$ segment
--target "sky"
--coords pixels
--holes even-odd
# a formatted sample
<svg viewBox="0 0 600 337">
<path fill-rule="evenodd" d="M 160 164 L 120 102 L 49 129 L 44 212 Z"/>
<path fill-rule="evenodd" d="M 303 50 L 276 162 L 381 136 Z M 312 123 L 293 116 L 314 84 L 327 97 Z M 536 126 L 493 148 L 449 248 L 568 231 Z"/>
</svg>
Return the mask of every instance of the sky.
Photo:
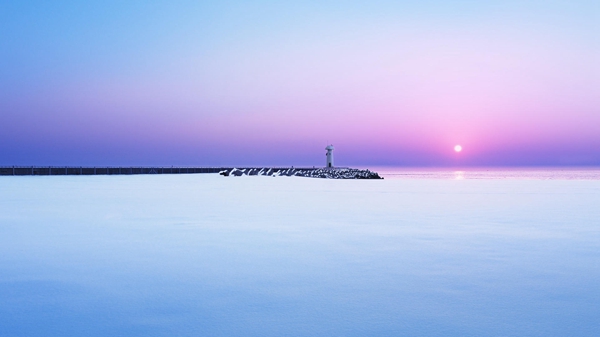
<svg viewBox="0 0 600 337">
<path fill-rule="evenodd" d="M 416 166 L 600 166 L 600 2 L 595 0 L 491 1 L 462 0 L 374 1 L 16 1 L 0 0 L 0 165 L 71 165 L 75 166 L 146 165 L 218 166 L 237 165 L 325 165 L 325 145 L 335 145 L 335 165 Z M 459 154 L 453 150 L 459 143 L 463 149 Z"/>
</svg>

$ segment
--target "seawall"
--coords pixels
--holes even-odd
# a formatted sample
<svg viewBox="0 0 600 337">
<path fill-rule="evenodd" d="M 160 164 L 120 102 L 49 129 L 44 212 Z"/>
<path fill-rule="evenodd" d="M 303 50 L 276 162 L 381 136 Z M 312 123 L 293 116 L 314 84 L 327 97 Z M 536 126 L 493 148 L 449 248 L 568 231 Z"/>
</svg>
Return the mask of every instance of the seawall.
<svg viewBox="0 0 600 337">
<path fill-rule="evenodd" d="M 384 179 L 378 175 L 378 173 L 367 170 L 345 168 L 312 168 L 310 169 L 300 168 L 235 168 L 221 171 L 220 174 L 224 176 L 278 176 L 291 176 L 317 178 L 334 179 Z"/>
<path fill-rule="evenodd" d="M 75 175 L 128 175 L 151 174 L 185 174 L 218 173 L 225 176 L 257 175 L 270 176 L 292 176 L 333 179 L 382 179 L 377 173 L 367 170 L 362 170 L 346 168 L 320 168 L 268 167 L 239 167 L 235 168 L 231 167 L 76 167 L 32 166 L 26 167 L 22 166 L 0 167 L 0 176 L 40 176 Z"/>
<path fill-rule="evenodd" d="M 210 173 L 218 173 L 227 170 L 232 170 L 234 167 L 67 167 L 45 166 L 2 166 L 0 169 L 0 176 L 30 176 L 67 175 L 124 175 L 147 174 L 187 174 Z M 288 168 L 272 168 L 279 170 Z"/>
</svg>

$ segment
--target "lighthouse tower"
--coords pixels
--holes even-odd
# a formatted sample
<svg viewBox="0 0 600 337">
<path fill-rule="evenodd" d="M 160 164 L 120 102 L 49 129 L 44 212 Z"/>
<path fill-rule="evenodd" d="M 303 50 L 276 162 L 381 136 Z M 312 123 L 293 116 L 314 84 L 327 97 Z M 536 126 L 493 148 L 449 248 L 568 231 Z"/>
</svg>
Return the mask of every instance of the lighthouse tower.
<svg viewBox="0 0 600 337">
<path fill-rule="evenodd" d="M 326 157 L 327 158 L 326 167 L 331 168 L 335 167 L 334 166 L 333 157 L 333 152 L 334 148 L 333 145 L 328 145 L 325 149 L 327 150 Z"/>
</svg>

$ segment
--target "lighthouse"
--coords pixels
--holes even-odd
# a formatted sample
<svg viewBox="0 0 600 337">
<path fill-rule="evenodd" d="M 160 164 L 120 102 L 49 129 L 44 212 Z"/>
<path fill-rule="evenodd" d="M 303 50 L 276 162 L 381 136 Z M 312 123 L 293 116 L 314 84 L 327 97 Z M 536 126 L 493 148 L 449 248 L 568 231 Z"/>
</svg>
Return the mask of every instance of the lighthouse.
<svg viewBox="0 0 600 337">
<path fill-rule="evenodd" d="M 327 160 L 326 163 L 326 167 L 331 168 L 335 167 L 334 166 L 333 157 L 333 152 L 334 148 L 333 145 L 329 145 L 325 148 L 327 151 L 326 156 Z"/>
</svg>

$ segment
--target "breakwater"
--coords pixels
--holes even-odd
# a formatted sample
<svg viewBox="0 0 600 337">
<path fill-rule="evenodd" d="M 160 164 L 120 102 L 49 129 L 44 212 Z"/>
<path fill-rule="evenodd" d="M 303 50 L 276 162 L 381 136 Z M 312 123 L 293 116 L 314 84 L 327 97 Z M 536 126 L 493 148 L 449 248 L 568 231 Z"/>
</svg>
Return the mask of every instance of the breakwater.
<svg viewBox="0 0 600 337">
<path fill-rule="evenodd" d="M 365 170 L 346 168 L 314 168 L 310 169 L 300 168 L 238 168 L 234 168 L 221 171 L 220 174 L 226 176 L 241 176 L 245 175 L 252 176 L 292 176 L 318 178 L 335 179 L 384 179 L 375 172 L 369 170 Z"/>
<path fill-rule="evenodd" d="M 335 179 L 383 179 L 375 172 L 367 170 L 362 170 L 346 168 L 296 168 L 266 167 L 258 168 L 254 167 L 246 168 L 220 167 L 75 167 L 35 166 L 5 166 L 0 168 L 0 176 L 45 176 L 68 175 L 128 175 L 151 174 L 188 174 L 211 173 L 219 173 L 225 176 L 240 176 L 244 175 L 255 176 L 292 176 Z"/>
<path fill-rule="evenodd" d="M 226 167 L 75 167 L 35 166 L 13 166 L 9 167 L 5 166 L 0 168 L 0 176 L 28 176 L 32 175 L 36 176 L 59 175 L 125 175 L 148 174 L 181 174 L 204 173 L 218 173 L 224 170 L 231 169 Z"/>
</svg>

